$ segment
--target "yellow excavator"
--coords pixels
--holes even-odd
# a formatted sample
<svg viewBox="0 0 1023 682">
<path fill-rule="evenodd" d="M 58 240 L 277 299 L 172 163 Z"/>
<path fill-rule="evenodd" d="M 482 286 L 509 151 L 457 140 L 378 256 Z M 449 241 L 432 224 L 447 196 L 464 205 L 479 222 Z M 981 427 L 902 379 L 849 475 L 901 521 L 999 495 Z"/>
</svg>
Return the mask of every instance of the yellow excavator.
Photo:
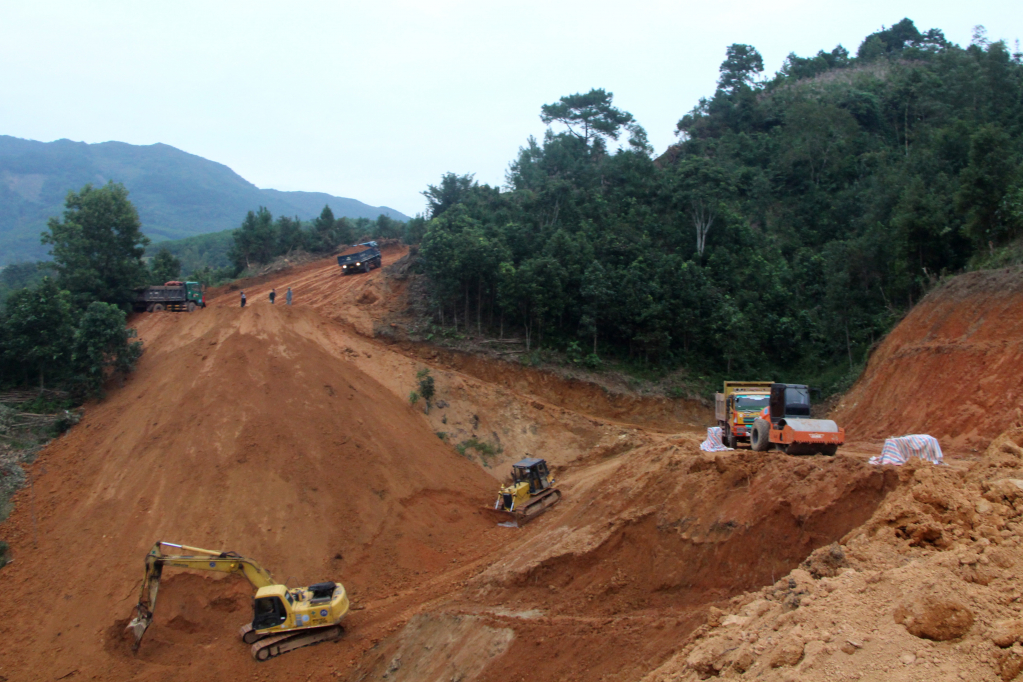
<svg viewBox="0 0 1023 682">
<path fill-rule="evenodd" d="M 510 516 L 515 526 L 525 525 L 561 500 L 561 493 L 554 485 L 555 479 L 551 476 L 546 460 L 528 457 L 512 465 L 512 481 L 510 485 L 503 486 L 499 491 L 494 510 L 506 517 Z"/>
<path fill-rule="evenodd" d="M 253 621 L 240 627 L 239 634 L 243 642 L 251 645 L 252 658 L 262 661 L 289 651 L 321 642 L 339 639 L 344 632 L 340 622 L 349 609 L 349 601 L 344 587 L 339 583 L 325 582 L 297 588 L 289 588 L 274 581 L 270 572 L 257 563 L 234 552 L 222 552 L 158 541 L 147 555 L 145 562 L 145 574 L 134 616 L 126 629 L 134 633 L 133 651 L 137 652 L 144 634 L 152 622 L 162 572 L 165 566 L 244 575 L 256 589 Z M 176 549 L 180 554 L 164 554 L 163 547 Z"/>
</svg>

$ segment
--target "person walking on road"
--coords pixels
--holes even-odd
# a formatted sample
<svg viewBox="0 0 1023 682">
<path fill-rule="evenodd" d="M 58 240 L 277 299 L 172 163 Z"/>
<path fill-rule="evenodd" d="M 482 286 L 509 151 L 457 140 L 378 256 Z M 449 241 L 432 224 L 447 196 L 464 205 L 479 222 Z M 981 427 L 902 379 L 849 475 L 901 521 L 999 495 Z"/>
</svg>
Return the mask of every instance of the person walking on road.
<svg viewBox="0 0 1023 682">
<path fill-rule="evenodd" d="M 246 304 L 246 296 L 244 291 L 243 289 L 240 293 L 240 304 L 242 308 L 244 308 Z"/>
<path fill-rule="evenodd" d="M 287 289 L 286 296 L 286 304 L 290 306 L 292 303 L 293 297 L 292 290 L 290 287 Z"/>
<path fill-rule="evenodd" d="M 272 305 L 275 303 L 275 299 L 276 295 L 275 290 L 276 289 L 272 288 L 269 294 L 269 300 Z"/>
</svg>

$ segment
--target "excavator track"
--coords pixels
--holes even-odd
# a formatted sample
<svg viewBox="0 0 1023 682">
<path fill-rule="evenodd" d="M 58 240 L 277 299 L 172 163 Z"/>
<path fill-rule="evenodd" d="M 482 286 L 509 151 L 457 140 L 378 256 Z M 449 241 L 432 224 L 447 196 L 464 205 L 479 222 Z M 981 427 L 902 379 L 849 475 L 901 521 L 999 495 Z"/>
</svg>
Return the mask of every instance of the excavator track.
<svg viewBox="0 0 1023 682">
<path fill-rule="evenodd" d="M 300 648 L 327 641 L 334 641 L 340 638 L 344 632 L 343 626 L 338 625 L 314 628 L 263 637 L 255 641 L 251 648 L 252 657 L 258 661 L 265 661 L 284 653 Z"/>
<path fill-rule="evenodd" d="M 253 629 L 251 624 L 247 623 L 239 628 L 239 637 L 244 643 L 250 645 L 267 635 L 257 633 Z"/>
</svg>

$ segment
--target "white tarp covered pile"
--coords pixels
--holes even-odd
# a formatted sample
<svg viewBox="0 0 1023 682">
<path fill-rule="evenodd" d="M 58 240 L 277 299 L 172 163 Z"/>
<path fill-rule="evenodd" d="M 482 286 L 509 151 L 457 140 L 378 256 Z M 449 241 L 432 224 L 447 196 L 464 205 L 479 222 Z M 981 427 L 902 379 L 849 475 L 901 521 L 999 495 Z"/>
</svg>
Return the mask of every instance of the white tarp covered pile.
<svg viewBox="0 0 1023 682">
<path fill-rule="evenodd" d="M 920 434 L 886 439 L 881 455 L 873 457 L 869 460 L 869 464 L 880 465 L 888 464 L 903 465 L 912 457 L 917 457 L 937 465 L 943 464 L 943 456 L 938 440 L 929 435 Z"/>
<path fill-rule="evenodd" d="M 700 444 L 700 450 L 711 452 L 725 451 L 729 451 L 733 450 L 722 443 L 722 427 L 709 427 L 707 430 L 707 439 Z"/>
</svg>

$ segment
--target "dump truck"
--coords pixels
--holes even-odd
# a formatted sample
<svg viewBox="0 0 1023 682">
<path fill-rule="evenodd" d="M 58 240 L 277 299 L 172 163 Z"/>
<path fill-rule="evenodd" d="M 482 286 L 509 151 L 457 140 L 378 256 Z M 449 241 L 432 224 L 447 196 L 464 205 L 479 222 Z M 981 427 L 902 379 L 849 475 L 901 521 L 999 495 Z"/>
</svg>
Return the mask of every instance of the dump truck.
<svg viewBox="0 0 1023 682">
<path fill-rule="evenodd" d="M 845 431 L 832 420 L 811 418 L 810 388 L 806 385 L 775 383 L 770 386 L 769 404 L 754 422 L 751 433 L 751 448 L 755 451 L 765 451 L 773 446 L 791 455 L 809 455 L 820 454 L 831 456 L 836 454 L 838 446 L 844 443 Z"/>
<path fill-rule="evenodd" d="M 133 309 L 137 312 L 160 312 L 165 310 L 191 312 L 206 306 L 202 284 L 195 282 L 170 281 L 161 286 L 151 286 L 135 289 L 135 299 L 133 303 Z"/>
<path fill-rule="evenodd" d="M 135 614 L 125 629 L 134 635 L 133 651 L 137 653 L 145 633 L 152 624 L 162 573 L 168 567 L 243 575 L 256 589 L 253 601 L 253 619 L 239 628 L 238 635 L 242 642 L 250 646 L 250 654 L 258 662 L 305 646 L 339 639 L 344 631 L 340 623 L 350 606 L 345 588 L 337 582 L 322 582 L 303 587 L 290 588 L 275 581 L 270 572 L 253 560 L 232 552 L 205 549 L 161 541 L 157 541 L 146 557 L 144 578 L 139 599 L 134 609 Z"/>
<path fill-rule="evenodd" d="M 343 276 L 357 272 L 368 272 L 372 269 L 381 267 L 382 255 L 375 240 L 365 243 L 357 244 L 347 248 L 337 257 L 338 264 L 342 269 Z"/>
<path fill-rule="evenodd" d="M 768 381 L 724 381 L 723 392 L 715 394 L 715 417 L 722 430 L 722 441 L 729 447 L 735 449 L 738 443 L 749 443 L 751 430 L 754 422 L 768 404 L 772 382 Z"/>
</svg>

